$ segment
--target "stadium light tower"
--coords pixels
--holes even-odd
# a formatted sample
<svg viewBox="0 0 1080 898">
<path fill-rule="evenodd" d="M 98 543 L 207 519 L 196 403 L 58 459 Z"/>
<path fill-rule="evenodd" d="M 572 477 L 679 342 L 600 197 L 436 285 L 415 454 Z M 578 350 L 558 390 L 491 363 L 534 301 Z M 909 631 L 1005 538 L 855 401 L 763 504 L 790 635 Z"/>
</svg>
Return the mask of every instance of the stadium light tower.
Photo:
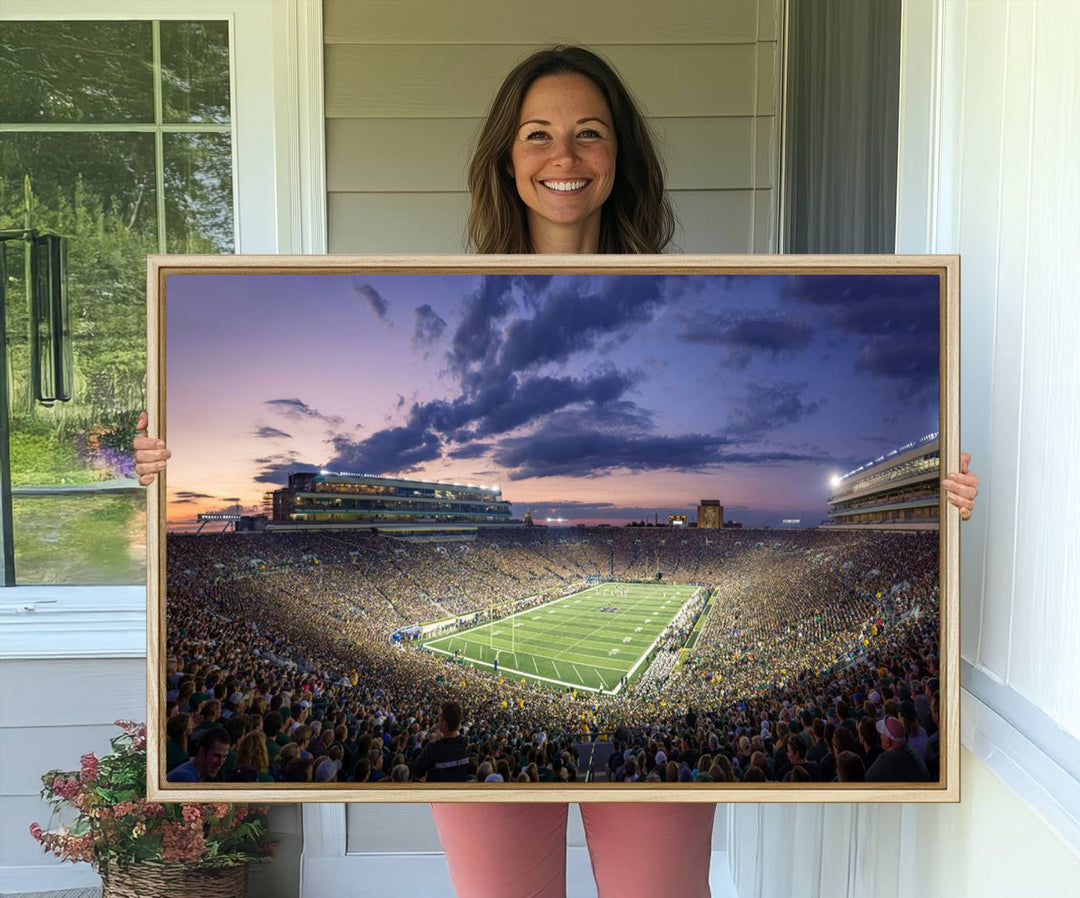
<svg viewBox="0 0 1080 898">
<path fill-rule="evenodd" d="M 837 474 L 833 474 L 830 478 L 829 483 L 831 488 L 835 490 L 839 487 L 842 481 L 842 477 Z"/>
</svg>

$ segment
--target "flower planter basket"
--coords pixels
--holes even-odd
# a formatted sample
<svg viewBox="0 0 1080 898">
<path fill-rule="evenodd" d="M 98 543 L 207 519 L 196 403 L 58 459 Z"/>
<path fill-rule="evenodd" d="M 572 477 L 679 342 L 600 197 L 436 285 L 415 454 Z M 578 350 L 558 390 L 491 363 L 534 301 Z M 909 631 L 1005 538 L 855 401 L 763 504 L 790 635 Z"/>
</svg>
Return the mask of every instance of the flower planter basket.
<svg viewBox="0 0 1080 898">
<path fill-rule="evenodd" d="M 113 867 L 102 878 L 102 898 L 193 898 L 245 898 L 247 881 L 247 865 L 241 865 L 217 869 L 203 870 L 179 863 L 138 863 L 125 868 Z"/>
<path fill-rule="evenodd" d="M 42 776 L 42 797 L 53 809 L 52 823 L 65 812 L 70 822 L 48 831 L 35 821 L 29 831 L 45 852 L 65 861 L 90 863 L 102 876 L 103 898 L 246 898 L 247 865 L 269 860 L 274 847 L 267 834 L 267 809 L 225 802 L 189 803 L 160 803 L 146 800 L 146 726 L 127 720 L 116 722 L 124 733 L 110 740 L 114 752 L 99 758 L 93 753 L 82 756 L 80 771 L 52 770 Z"/>
</svg>

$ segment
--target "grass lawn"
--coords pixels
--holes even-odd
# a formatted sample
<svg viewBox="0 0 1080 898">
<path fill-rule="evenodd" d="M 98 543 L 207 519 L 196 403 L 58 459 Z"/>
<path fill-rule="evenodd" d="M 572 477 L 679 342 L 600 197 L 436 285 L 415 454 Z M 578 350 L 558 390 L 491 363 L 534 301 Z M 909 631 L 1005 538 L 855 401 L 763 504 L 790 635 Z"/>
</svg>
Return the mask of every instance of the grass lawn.
<svg viewBox="0 0 1080 898">
<path fill-rule="evenodd" d="M 580 592 L 474 628 L 423 642 L 427 649 L 451 656 L 457 650 L 467 663 L 493 670 L 498 662 L 498 673 L 577 689 L 616 692 L 623 677 L 637 675 L 640 663 L 668 624 L 695 593 L 699 587 L 664 584 L 635 584 L 603 583 Z"/>
<path fill-rule="evenodd" d="M 18 582 L 22 584 L 66 584 L 75 585 L 144 583 L 146 575 L 145 491 L 136 489 L 125 493 L 72 495 L 58 494 L 54 497 L 14 498 L 13 503 L 15 563 Z"/>
</svg>

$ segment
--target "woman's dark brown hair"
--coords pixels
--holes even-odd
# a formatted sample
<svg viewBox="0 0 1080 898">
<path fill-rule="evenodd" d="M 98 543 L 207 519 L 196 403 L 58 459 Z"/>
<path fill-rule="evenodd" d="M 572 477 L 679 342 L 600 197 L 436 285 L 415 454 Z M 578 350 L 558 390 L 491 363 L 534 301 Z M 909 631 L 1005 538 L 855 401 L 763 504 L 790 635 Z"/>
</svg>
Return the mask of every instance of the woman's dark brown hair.
<svg viewBox="0 0 1080 898">
<path fill-rule="evenodd" d="M 604 97 L 612 114 L 616 140 L 615 176 L 611 193 L 601 212 L 599 254 L 660 253 L 670 242 L 674 232 L 674 217 L 663 187 L 664 173 L 647 124 L 634 99 L 610 65 L 590 50 L 575 46 L 557 46 L 534 53 L 510 71 L 496 95 L 483 126 L 467 175 L 471 201 L 467 229 L 468 247 L 479 254 L 532 252 L 525 209 L 510 171 L 510 150 L 519 125 L 518 117 L 526 92 L 538 78 L 558 74 L 579 74 L 591 79 Z"/>
</svg>

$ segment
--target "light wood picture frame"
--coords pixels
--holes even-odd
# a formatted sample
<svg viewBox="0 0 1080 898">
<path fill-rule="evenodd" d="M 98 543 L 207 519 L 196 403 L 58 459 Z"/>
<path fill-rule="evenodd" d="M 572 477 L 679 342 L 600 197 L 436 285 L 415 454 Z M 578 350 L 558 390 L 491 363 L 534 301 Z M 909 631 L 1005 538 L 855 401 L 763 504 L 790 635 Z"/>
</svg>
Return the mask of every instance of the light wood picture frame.
<svg viewBox="0 0 1080 898">
<path fill-rule="evenodd" d="M 173 801 L 316 802 L 560 801 L 959 801 L 959 513 L 945 502 L 936 480 L 960 467 L 958 256 L 148 256 L 149 435 L 165 439 L 174 456 L 149 492 L 147 591 L 148 799 Z M 178 693 L 192 708 L 186 677 L 229 718 L 269 705 L 264 685 L 284 692 L 283 719 L 298 705 L 346 726 L 340 776 L 361 746 L 405 747 L 406 767 L 435 734 L 440 700 L 461 700 L 467 773 L 502 750 L 514 779 L 534 760 L 577 763 L 575 782 L 169 782 L 166 702 Z M 739 740 L 813 740 L 813 720 L 858 733 L 857 719 L 900 713 L 922 757 L 934 685 L 939 778 L 921 782 L 755 782 Z M 693 781 L 666 781 L 669 755 L 683 760 Z M 637 769 L 638 782 L 609 780 Z M 717 766 L 694 772 L 706 753 Z"/>
</svg>

